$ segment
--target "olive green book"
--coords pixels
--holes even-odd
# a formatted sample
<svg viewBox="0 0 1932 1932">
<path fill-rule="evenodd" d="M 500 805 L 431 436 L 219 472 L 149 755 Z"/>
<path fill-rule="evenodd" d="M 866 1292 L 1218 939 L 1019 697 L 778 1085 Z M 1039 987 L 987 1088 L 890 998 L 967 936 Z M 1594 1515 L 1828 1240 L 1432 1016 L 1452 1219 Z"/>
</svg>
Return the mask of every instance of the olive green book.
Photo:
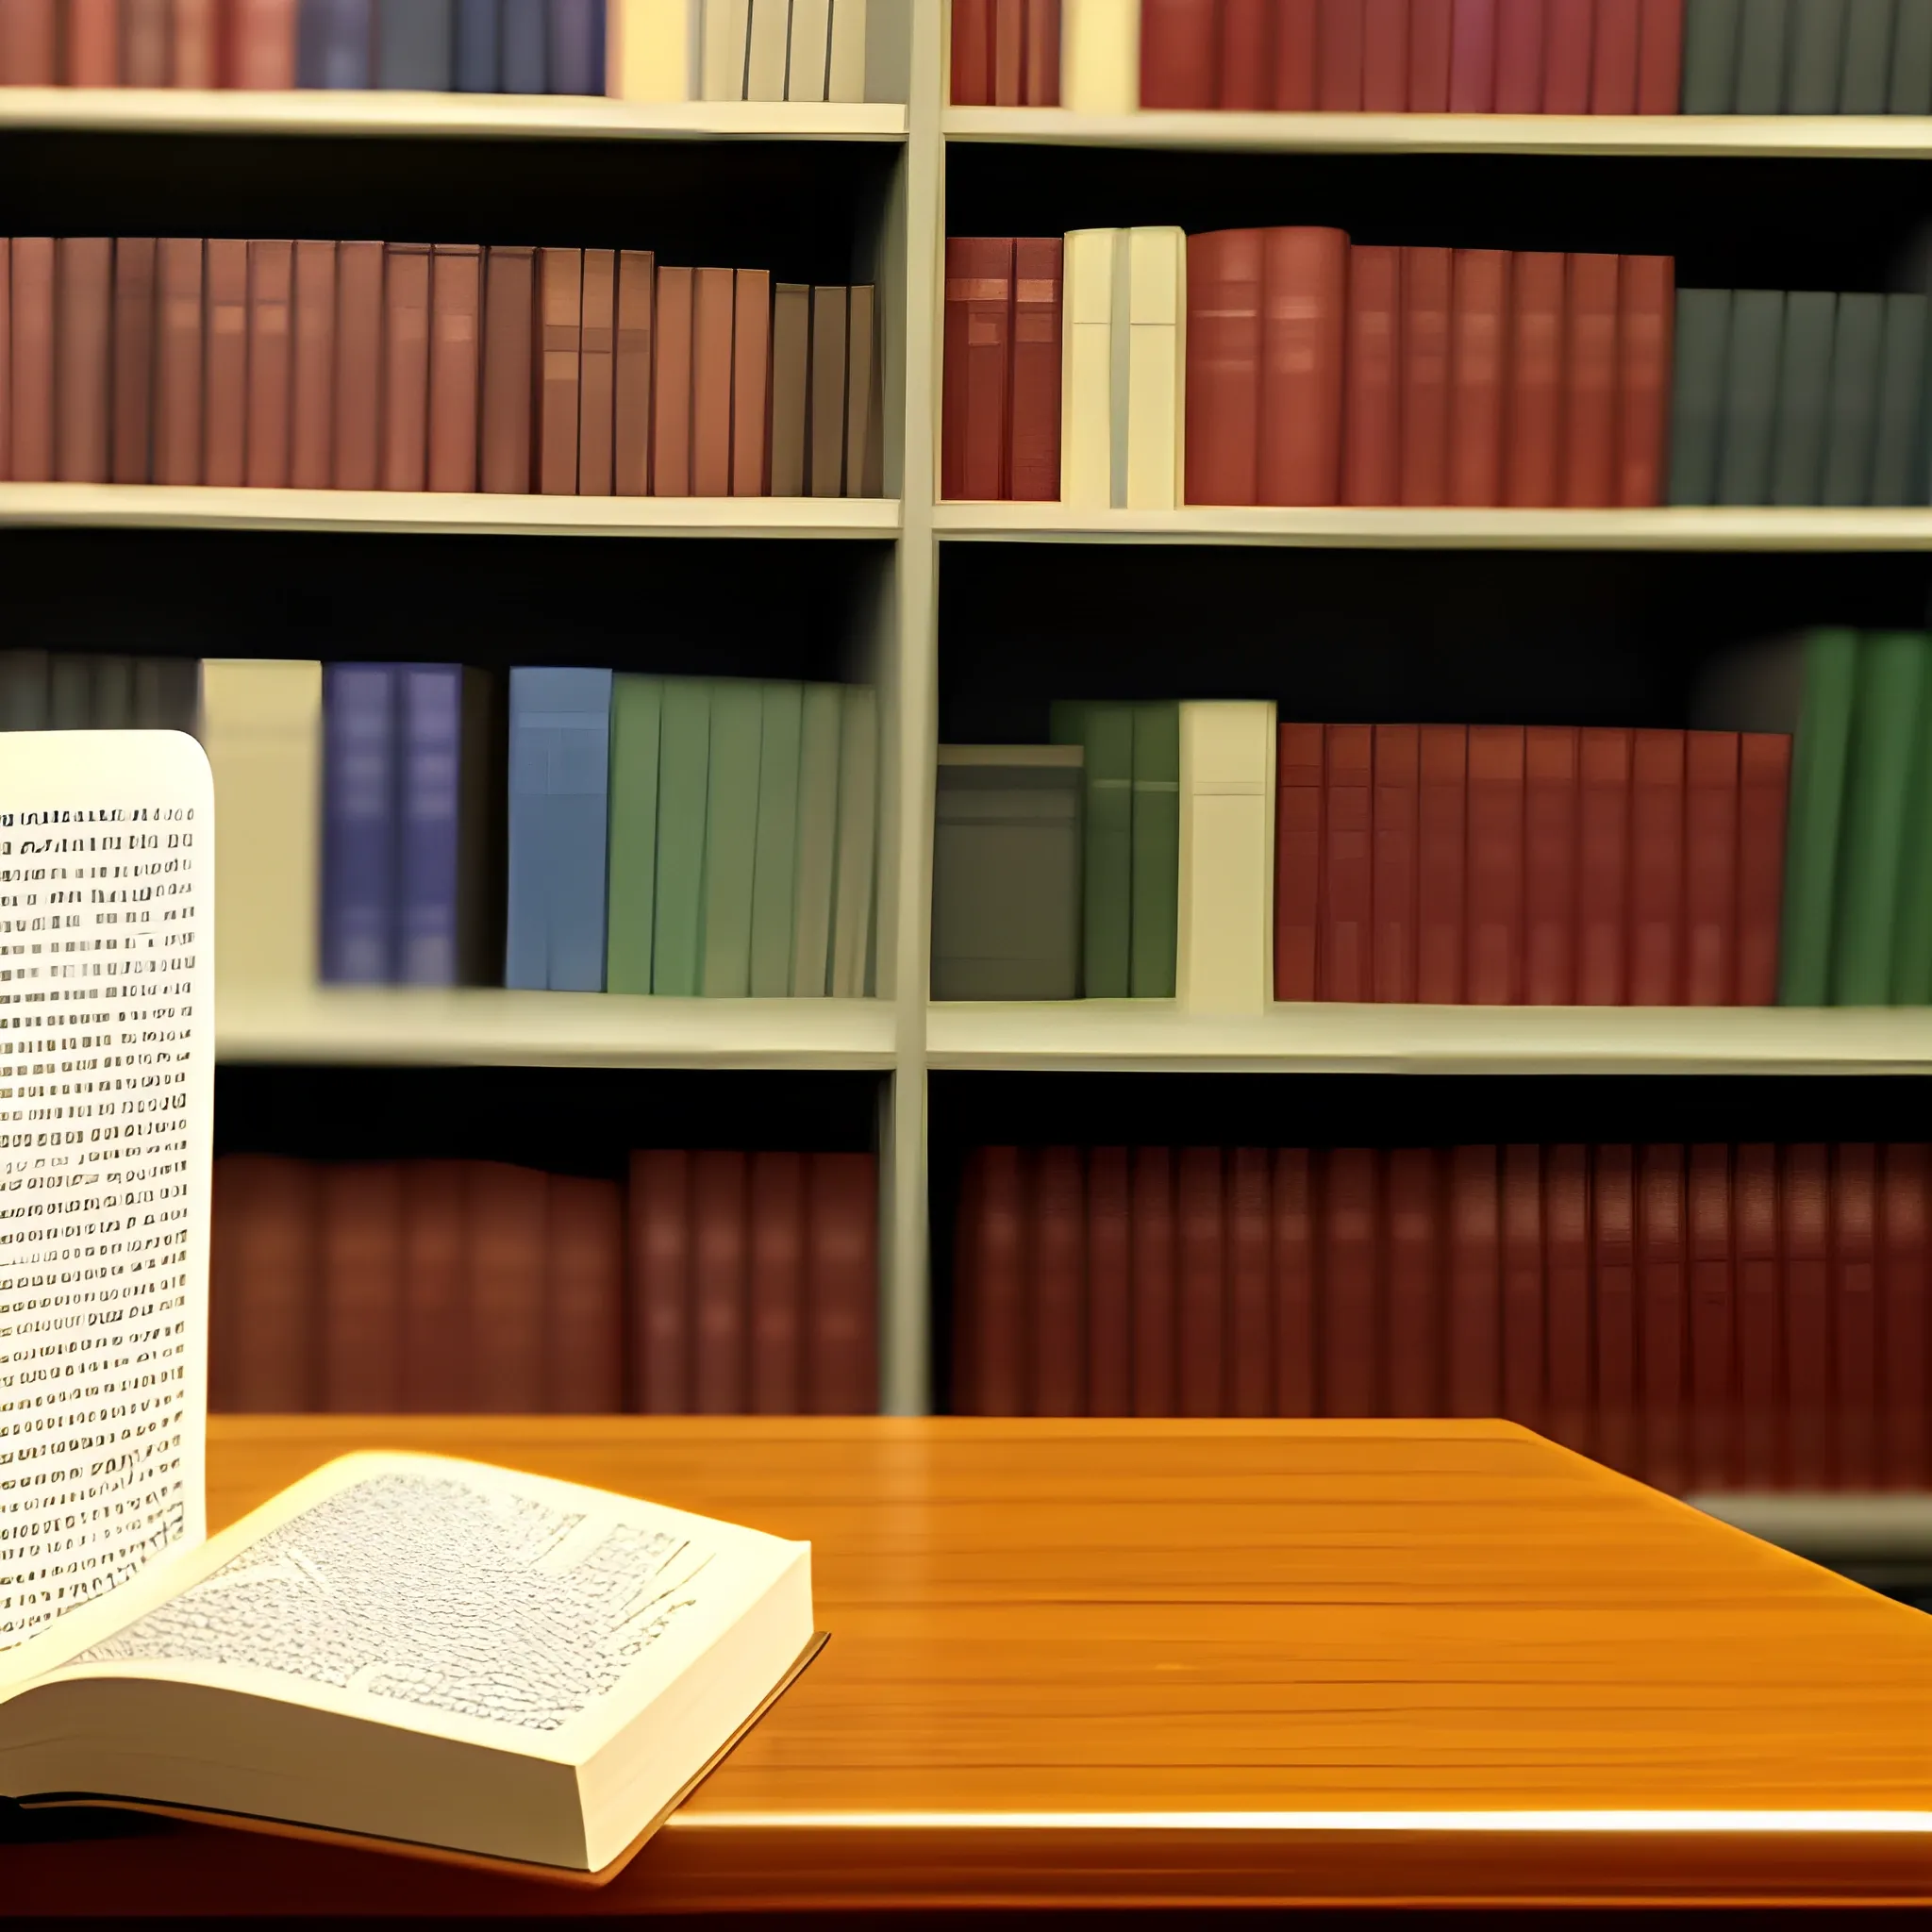
<svg viewBox="0 0 1932 1932">
<path fill-rule="evenodd" d="M 711 683 L 710 739 L 704 853 L 704 919 L 700 988 L 708 997 L 744 997 L 749 993 L 754 877 L 760 760 L 761 691 L 758 681 L 722 678 Z"/>
<path fill-rule="evenodd" d="M 1832 371 L 1833 341 L 1838 297 L 1827 291 L 1800 291 L 1787 293 L 1780 351 L 1770 501 L 1782 506 L 1816 506 L 1822 499 Z"/>
<path fill-rule="evenodd" d="M 1786 294 L 1777 291 L 1739 290 L 1732 291 L 1724 395 L 1717 502 L 1726 505 L 1762 505 L 1769 502 L 1782 352 Z"/>
<path fill-rule="evenodd" d="M 1137 705 L 1134 715 L 1132 924 L 1130 962 L 1130 996 L 1137 998 L 1173 998 L 1176 984 L 1179 843 L 1179 707 L 1177 701 Z"/>
<path fill-rule="evenodd" d="M 873 991 L 873 950 L 878 777 L 876 693 L 872 686 L 847 685 L 842 691 L 835 880 L 834 884 L 830 986 L 833 997 L 860 998 Z"/>
<path fill-rule="evenodd" d="M 1847 19 L 1846 0 L 1789 0 L 1789 36 L 1783 111 L 1790 114 L 1824 115 L 1839 113 Z"/>
<path fill-rule="evenodd" d="M 1932 114 L 1932 0 L 1897 0 L 1890 55 L 1887 110 L 1893 114 L 1917 115 Z"/>
<path fill-rule="evenodd" d="M 1914 731 L 1896 884 L 1897 908 L 1893 940 L 1890 1000 L 1893 1005 L 1932 1006 L 1932 670 L 1928 670 L 1920 696 Z M 1932 650 L 1932 641 L 1921 638 L 1922 649 Z"/>
<path fill-rule="evenodd" d="M 838 807 L 843 708 L 842 690 L 838 684 L 807 684 L 802 694 L 795 868 L 791 991 L 797 996 L 825 997 L 830 989 L 832 917 L 838 827 Z"/>
<path fill-rule="evenodd" d="M 664 683 L 659 759 L 658 825 L 654 933 L 653 991 L 660 994 L 691 996 L 700 992 L 704 907 L 705 843 L 710 755 L 711 686 L 705 680 L 669 677 Z"/>
<path fill-rule="evenodd" d="M 1888 91 L 1894 28 L 1894 0 L 1846 0 L 1843 51 L 1840 75 L 1838 113 L 1853 115 L 1876 115 L 1888 112 Z"/>
<path fill-rule="evenodd" d="M 1737 113 L 1760 116 L 1776 115 L 1786 111 L 1787 75 L 1786 57 L 1790 36 L 1790 0 L 1741 0 L 1734 107 Z"/>
<path fill-rule="evenodd" d="M 645 993 L 651 992 L 657 853 L 660 727 L 665 681 L 658 677 L 621 673 L 614 680 L 611 710 L 607 898 L 607 989 L 612 992 Z"/>
<path fill-rule="evenodd" d="M 1740 0 L 1685 0 L 1682 50 L 1681 111 L 1688 115 L 1724 114 L 1735 110 Z"/>
<path fill-rule="evenodd" d="M 1833 931 L 1831 1004 L 1841 1006 L 1876 1006 L 1890 1003 L 1902 841 L 1926 663 L 1925 640 L 1914 632 L 1868 633 L 1860 641 L 1845 783 Z"/>
<path fill-rule="evenodd" d="M 1882 354 L 1885 297 L 1874 293 L 1849 292 L 1839 295 L 1832 347 L 1822 500 L 1826 506 L 1856 507 L 1870 503 Z"/>
<path fill-rule="evenodd" d="M 1812 1007 L 1829 1004 L 1835 887 L 1858 653 L 1858 635 L 1850 629 L 1817 630 L 1806 640 L 1803 704 L 1793 749 L 1780 958 L 1780 1005 Z"/>
<path fill-rule="evenodd" d="M 803 687 L 793 682 L 770 682 L 761 687 L 761 729 L 752 904 L 750 992 L 760 998 L 791 994 L 796 869 Z"/>
<path fill-rule="evenodd" d="M 1131 915 L 1133 876 L 1133 788 L 1134 707 L 1124 704 L 1062 700 L 1052 707 L 1050 735 L 1054 742 L 1083 747 L 1083 862 L 1080 992 L 1088 998 L 1125 998 L 1130 991 Z"/>
<path fill-rule="evenodd" d="M 1674 505 L 1708 505 L 1716 503 L 1733 291 L 1726 289 L 1684 288 L 1676 293 L 1668 502 Z"/>
<path fill-rule="evenodd" d="M 1925 376 L 1928 299 L 1924 293 L 1892 292 L 1884 296 L 1884 315 L 1870 504 L 1876 506 L 1900 506 L 1926 501 L 1922 466 L 1924 441 L 1920 421 Z"/>
</svg>

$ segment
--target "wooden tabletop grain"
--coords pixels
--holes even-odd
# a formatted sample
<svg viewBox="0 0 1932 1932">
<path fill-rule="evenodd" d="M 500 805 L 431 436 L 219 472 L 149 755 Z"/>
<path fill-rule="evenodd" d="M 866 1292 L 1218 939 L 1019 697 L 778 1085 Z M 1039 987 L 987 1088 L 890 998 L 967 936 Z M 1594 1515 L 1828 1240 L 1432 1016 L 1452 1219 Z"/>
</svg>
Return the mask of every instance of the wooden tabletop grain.
<svg viewBox="0 0 1932 1932">
<path fill-rule="evenodd" d="M 211 1425 L 209 1517 L 216 1527 L 350 1447 L 437 1448 L 622 1491 L 812 1541 L 817 1613 L 831 1644 L 622 1876 L 601 1893 L 567 1891 L 344 1850 L 145 1822 L 110 1843 L 0 1845 L 0 1897 L 11 1912 L 283 1910 L 549 1914 L 876 1905 L 1932 1902 L 1932 1622 L 1501 1422 L 1193 1423 L 828 1420 L 227 1418 Z"/>
</svg>

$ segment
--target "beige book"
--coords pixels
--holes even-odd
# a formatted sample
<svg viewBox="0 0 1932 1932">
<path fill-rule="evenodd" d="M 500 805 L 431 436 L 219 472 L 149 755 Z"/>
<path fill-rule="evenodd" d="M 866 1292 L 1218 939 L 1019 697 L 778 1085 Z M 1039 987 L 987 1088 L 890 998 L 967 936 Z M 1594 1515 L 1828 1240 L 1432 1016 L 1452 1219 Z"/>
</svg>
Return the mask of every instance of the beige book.
<svg viewBox="0 0 1932 1932">
<path fill-rule="evenodd" d="M 747 101 L 774 102 L 786 100 L 786 71 L 789 49 L 791 0 L 751 0 L 748 28 L 744 97 Z"/>
<path fill-rule="evenodd" d="M 839 103 L 860 103 L 867 99 L 868 0 L 832 0 L 827 76 L 826 100 Z"/>
<path fill-rule="evenodd" d="M 704 0 L 609 0 L 607 37 L 607 91 L 612 97 L 640 102 L 675 102 L 699 97 L 698 70 Z"/>
<path fill-rule="evenodd" d="M 1276 733 L 1274 703 L 1184 701 L 1179 706 L 1180 796 L 1176 997 L 1182 1010 L 1223 1015 L 1260 1013 L 1267 1004 L 1271 983 L 1273 810 Z"/>
<path fill-rule="evenodd" d="M 1063 348 L 1061 478 L 1061 502 L 1086 509 L 1107 508 L 1112 501 L 1112 345 L 1115 238 L 1125 231 L 1108 228 L 1074 231 L 1065 235 L 1063 253 Z"/>
<path fill-rule="evenodd" d="M 1180 228 L 1139 227 L 1127 231 L 1127 349 L 1124 491 L 1116 490 L 1114 504 L 1133 508 L 1172 508 L 1184 501 L 1185 276 L 1186 236 Z M 1115 332 L 1116 354 L 1121 343 L 1117 314 Z M 1120 393 L 1119 370 L 1115 371 L 1115 393 Z M 1116 476 L 1123 468 L 1116 453 Z"/>
<path fill-rule="evenodd" d="M 785 81 L 785 99 L 795 102 L 824 102 L 827 97 L 827 67 L 832 18 L 832 0 L 791 0 L 790 41 Z"/>
<path fill-rule="evenodd" d="M 211 660 L 202 665 L 202 737 L 214 773 L 216 826 L 216 961 L 222 996 L 248 1001 L 304 993 L 318 980 L 322 668 L 313 660 Z"/>
<path fill-rule="evenodd" d="M 1061 105 L 1072 111 L 1089 114 L 1124 114 L 1138 110 L 1140 99 L 1140 0 L 1062 0 Z"/>
<path fill-rule="evenodd" d="M 736 101 L 745 98 L 746 60 L 752 0 L 703 0 L 700 62 L 701 96 L 706 101 Z"/>
<path fill-rule="evenodd" d="M 834 997 L 860 997 L 868 992 L 873 914 L 877 780 L 877 721 L 875 693 L 872 687 L 853 685 L 844 687 L 839 783 L 838 831 L 833 905 L 831 990 Z"/>
</svg>

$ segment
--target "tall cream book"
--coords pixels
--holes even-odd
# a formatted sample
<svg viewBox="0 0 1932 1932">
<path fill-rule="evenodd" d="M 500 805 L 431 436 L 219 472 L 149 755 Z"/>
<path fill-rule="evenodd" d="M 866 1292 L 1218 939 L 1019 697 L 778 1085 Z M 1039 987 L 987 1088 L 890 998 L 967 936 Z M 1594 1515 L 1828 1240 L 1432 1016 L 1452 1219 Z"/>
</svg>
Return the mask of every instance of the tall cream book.
<svg viewBox="0 0 1932 1932">
<path fill-rule="evenodd" d="M 584 1873 L 612 1868 L 784 1683 L 812 1643 L 809 1547 L 615 1494 L 430 1456 L 357 1456 L 330 1464 L 210 1540 L 204 1516 L 217 782 L 194 740 L 173 732 L 10 733 L 0 743 L 0 875 L 24 934 L 0 985 L 0 1187 L 15 1211 L 0 1278 L 0 1792 L 26 1804 L 81 1799 L 175 1807 Z"/>
<path fill-rule="evenodd" d="M 1140 0 L 1062 0 L 1061 105 L 1074 112 L 1099 116 L 1137 112 L 1140 103 Z"/>
<path fill-rule="evenodd" d="M 1273 702 L 1183 701 L 1179 706 L 1180 802 L 1176 997 L 1182 1010 L 1219 1015 L 1258 1014 L 1266 1008 L 1271 983 L 1273 832 L 1276 727 Z"/>
<path fill-rule="evenodd" d="M 700 97 L 699 65 L 703 23 L 703 0 L 608 0 L 607 18 L 607 90 L 611 97 L 643 103 L 670 103 Z"/>
</svg>

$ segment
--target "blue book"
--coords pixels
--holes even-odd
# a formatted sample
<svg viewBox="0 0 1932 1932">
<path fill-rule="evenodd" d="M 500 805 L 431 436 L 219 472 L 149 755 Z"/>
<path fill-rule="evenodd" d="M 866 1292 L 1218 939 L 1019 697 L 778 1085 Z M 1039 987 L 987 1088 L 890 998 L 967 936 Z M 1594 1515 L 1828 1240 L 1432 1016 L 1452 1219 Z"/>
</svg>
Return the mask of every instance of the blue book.
<svg viewBox="0 0 1932 1932">
<path fill-rule="evenodd" d="M 362 90 L 370 86 L 372 41 L 372 0 L 301 0 L 298 21 L 297 84 L 300 88 Z"/>
<path fill-rule="evenodd" d="M 549 0 L 548 92 L 558 94 L 601 95 L 605 92 L 605 0 Z"/>
<path fill-rule="evenodd" d="M 463 670 L 458 665 L 409 664 L 396 667 L 399 786 L 396 976 L 402 983 L 446 986 L 457 984 Z"/>
<path fill-rule="evenodd" d="M 391 976 L 396 832 L 395 666 L 376 664 L 331 664 L 325 667 L 324 719 L 324 849 L 322 926 L 323 978 L 337 983 L 386 983 Z"/>
<path fill-rule="evenodd" d="M 454 91 L 455 27 L 453 0 L 378 0 L 375 84 L 381 89 L 435 92 Z"/>
<path fill-rule="evenodd" d="M 457 0 L 455 56 L 455 89 L 461 92 L 492 92 L 500 91 L 499 0 Z"/>
<path fill-rule="evenodd" d="M 505 984 L 510 987 L 602 991 L 605 973 L 606 865 L 611 672 L 605 670 L 517 667 L 511 671 L 509 708 L 508 890 Z"/>
<path fill-rule="evenodd" d="M 501 0 L 500 31 L 500 83 L 502 91 L 510 93 L 542 93 L 547 90 L 547 11 L 544 0 Z"/>
</svg>

